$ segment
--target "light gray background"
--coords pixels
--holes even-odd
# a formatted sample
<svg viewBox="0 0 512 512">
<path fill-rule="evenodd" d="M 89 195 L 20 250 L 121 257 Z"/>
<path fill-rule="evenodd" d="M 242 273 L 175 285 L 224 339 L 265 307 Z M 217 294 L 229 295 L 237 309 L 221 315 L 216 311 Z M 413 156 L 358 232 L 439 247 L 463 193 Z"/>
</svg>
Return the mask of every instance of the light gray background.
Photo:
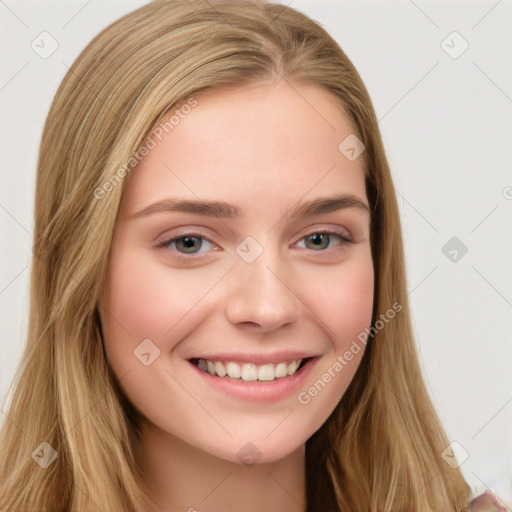
<svg viewBox="0 0 512 512">
<path fill-rule="evenodd" d="M 373 100 L 396 185 L 403 222 L 407 261 L 409 295 L 425 376 L 440 415 L 462 463 L 461 467 L 470 484 L 478 490 L 492 489 L 510 505 L 512 490 L 512 264 L 512 157 L 512 0 L 452 1 L 402 0 L 393 2 L 294 0 L 289 4 L 319 21 L 336 39 L 360 72 Z M 0 394 L 3 398 L 19 362 L 27 324 L 28 287 L 36 161 L 41 131 L 51 100 L 68 67 L 94 35 L 117 18 L 144 3 L 140 1 L 37 1 L 0 0 L 0 106 L 1 110 L 0 265 Z M 53 54 L 44 60 L 30 46 L 46 30 L 60 45 Z M 441 250 L 453 236 L 460 245 Z M 454 58 L 463 48 L 464 40 L 470 45 L 464 53 Z M 462 256 L 461 242 L 469 251 Z"/>
</svg>

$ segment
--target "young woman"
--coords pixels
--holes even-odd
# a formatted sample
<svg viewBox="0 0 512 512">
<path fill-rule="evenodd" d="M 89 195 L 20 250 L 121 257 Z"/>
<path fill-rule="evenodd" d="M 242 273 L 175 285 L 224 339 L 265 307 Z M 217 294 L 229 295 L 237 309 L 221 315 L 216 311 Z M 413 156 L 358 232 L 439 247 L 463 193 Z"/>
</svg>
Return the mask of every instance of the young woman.
<svg viewBox="0 0 512 512">
<path fill-rule="evenodd" d="M 392 182 L 370 97 L 350 60 L 321 27 L 291 8 L 255 0 L 185 1 L 157 0 L 119 20 L 96 37 L 75 62 L 57 92 L 44 129 L 38 166 L 29 336 L 0 442 L 0 508 L 4 511 L 333 511 L 437 512 L 479 509 L 460 471 L 443 458 L 448 442 L 425 389 L 411 331 L 399 216 Z M 479 502 L 496 500 L 487 493 Z"/>
</svg>

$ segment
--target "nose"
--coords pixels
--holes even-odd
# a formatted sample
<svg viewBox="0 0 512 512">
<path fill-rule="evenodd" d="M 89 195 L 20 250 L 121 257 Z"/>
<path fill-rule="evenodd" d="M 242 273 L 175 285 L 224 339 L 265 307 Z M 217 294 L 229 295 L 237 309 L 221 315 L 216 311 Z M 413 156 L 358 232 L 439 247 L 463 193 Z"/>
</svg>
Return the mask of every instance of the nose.
<svg viewBox="0 0 512 512">
<path fill-rule="evenodd" d="M 261 332 L 267 332 L 275 330 L 283 326 L 296 322 L 299 317 L 301 306 L 301 301 L 290 283 L 283 265 L 277 264 L 275 258 L 265 257 L 265 251 L 255 262 L 247 263 L 242 260 L 238 260 L 230 276 L 234 284 L 231 288 L 227 306 L 227 316 L 232 325 Z"/>
</svg>

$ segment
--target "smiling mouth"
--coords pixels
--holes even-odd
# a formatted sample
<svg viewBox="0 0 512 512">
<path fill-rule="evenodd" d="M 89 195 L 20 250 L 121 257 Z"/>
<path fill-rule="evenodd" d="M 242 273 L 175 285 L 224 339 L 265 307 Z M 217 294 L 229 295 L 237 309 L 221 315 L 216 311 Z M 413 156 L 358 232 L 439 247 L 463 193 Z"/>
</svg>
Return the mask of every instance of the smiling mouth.
<svg viewBox="0 0 512 512">
<path fill-rule="evenodd" d="M 303 368 L 312 358 L 299 359 L 288 362 L 284 361 L 276 364 L 269 363 L 258 365 L 254 363 L 246 363 L 240 364 L 233 361 L 213 361 L 206 359 L 198 358 L 194 358 L 189 361 L 205 372 L 213 376 L 240 381 L 251 382 L 255 381 L 268 382 L 293 376 Z"/>
</svg>

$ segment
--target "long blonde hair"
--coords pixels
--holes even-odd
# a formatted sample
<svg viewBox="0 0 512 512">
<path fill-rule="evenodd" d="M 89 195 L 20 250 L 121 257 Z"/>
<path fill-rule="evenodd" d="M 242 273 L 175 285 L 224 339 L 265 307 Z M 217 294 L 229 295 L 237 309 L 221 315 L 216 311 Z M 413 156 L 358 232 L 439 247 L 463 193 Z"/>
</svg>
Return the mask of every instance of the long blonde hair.
<svg viewBox="0 0 512 512">
<path fill-rule="evenodd" d="M 451 468 L 440 456 L 448 442 L 425 389 L 412 334 L 408 304 L 400 220 L 391 177 L 371 100 L 357 71 L 342 50 L 320 26 L 291 8 L 258 0 L 156 0 L 122 18 L 101 32 L 86 48 L 67 73 L 55 97 L 44 128 L 39 157 L 35 206 L 35 223 L 28 338 L 0 438 L 0 509 L 6 512 L 92 510 L 111 512 L 147 510 L 148 503 L 135 462 L 134 447 L 139 435 L 140 417 L 122 394 L 109 368 L 103 345 L 98 309 L 109 260 L 109 252 L 126 177 L 101 198 L 95 192 L 122 168 L 165 114 L 190 98 L 219 87 L 269 81 L 278 76 L 291 83 L 314 83 L 333 93 L 364 144 L 367 192 L 372 211 L 372 249 L 375 271 L 374 322 L 396 302 L 402 306 L 401 312 L 371 339 L 354 380 L 331 416 L 306 445 L 307 510 L 432 512 L 463 511 L 470 491 L 459 470 Z M 37 449 L 52 453 L 44 442 L 57 452 L 57 459 L 44 470 L 31 455 Z"/>
</svg>

